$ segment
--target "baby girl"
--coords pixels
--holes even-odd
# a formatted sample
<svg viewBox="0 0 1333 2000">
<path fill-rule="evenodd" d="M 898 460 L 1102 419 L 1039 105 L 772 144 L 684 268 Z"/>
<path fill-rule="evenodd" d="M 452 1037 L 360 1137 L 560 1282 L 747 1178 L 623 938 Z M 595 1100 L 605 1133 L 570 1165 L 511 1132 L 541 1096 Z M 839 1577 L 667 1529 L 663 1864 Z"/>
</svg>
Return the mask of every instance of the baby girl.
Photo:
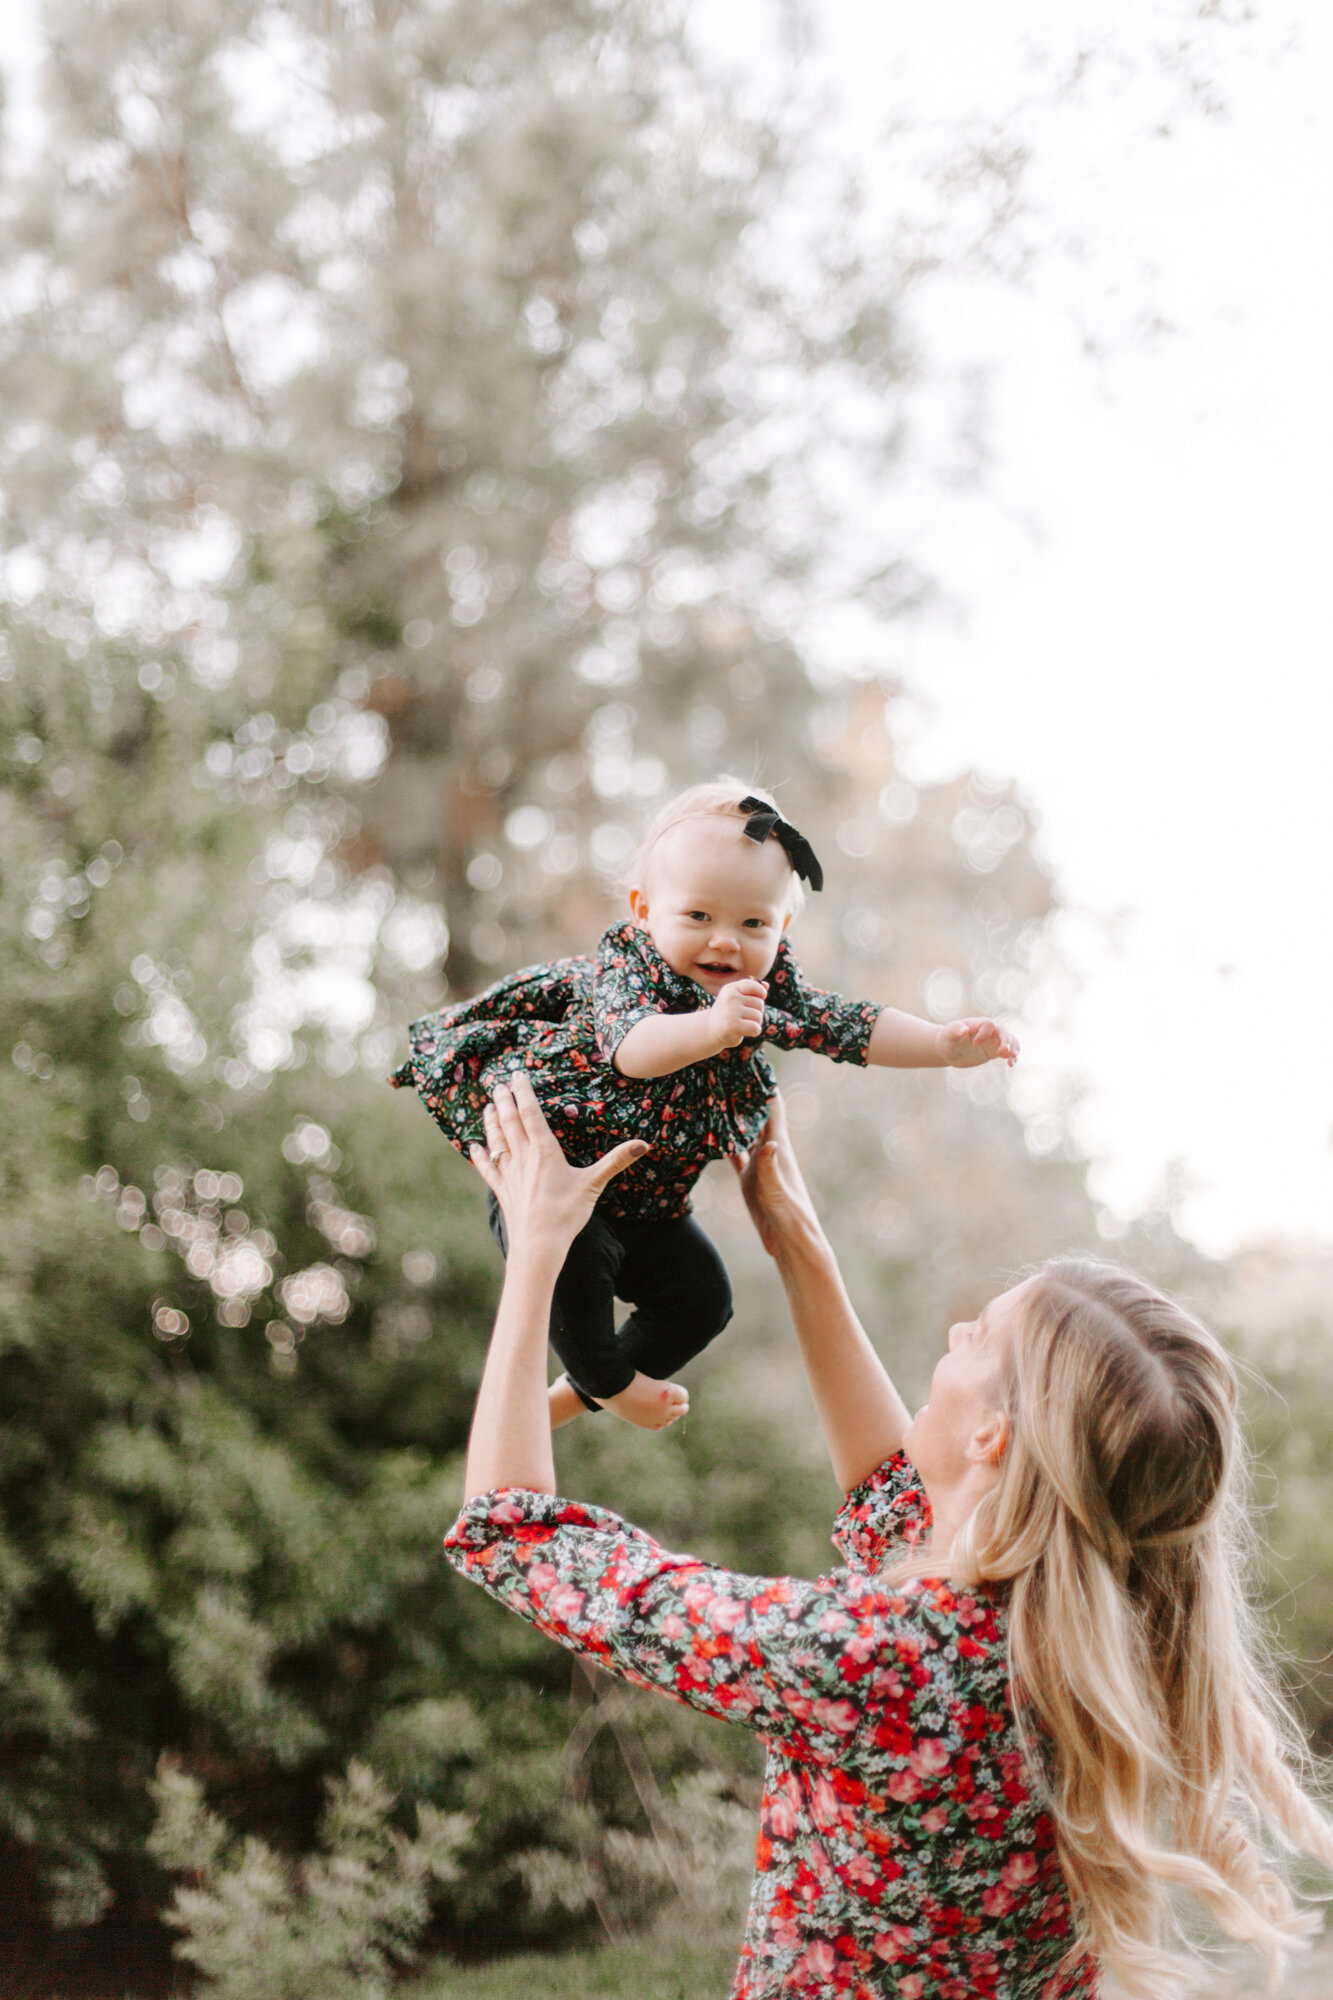
<svg viewBox="0 0 1333 2000">
<path fill-rule="evenodd" d="M 552 1424 L 603 1406 L 642 1428 L 659 1429 L 688 1410 L 688 1392 L 669 1378 L 723 1330 L 733 1312 L 728 1275 L 714 1246 L 690 1214 L 691 1191 L 708 1162 L 749 1148 L 761 1130 L 777 1083 L 760 1045 L 809 1049 L 839 1061 L 902 1067 L 966 1067 L 1018 1055 L 1016 1040 L 990 1019 L 963 1019 L 941 1026 L 899 1011 L 817 990 L 807 983 L 785 938 L 791 919 L 824 878 L 811 847 L 767 799 L 726 776 L 675 797 L 651 825 L 634 864 L 630 920 L 605 932 L 595 958 L 575 957 L 531 967 L 412 1025 L 410 1055 L 392 1081 L 412 1085 L 460 1153 L 484 1141 L 482 1112 L 495 1086 L 524 1071 L 568 1159 L 583 1167 L 625 1139 L 646 1139 L 652 1150 L 611 1182 L 572 1248 L 556 1286 L 550 1338 L 566 1373 L 549 1390 Z M 491 1226 L 506 1251 L 503 1218 L 491 1197 Z M 633 1307 L 621 1327 L 615 1326 L 615 1298 Z"/>
</svg>

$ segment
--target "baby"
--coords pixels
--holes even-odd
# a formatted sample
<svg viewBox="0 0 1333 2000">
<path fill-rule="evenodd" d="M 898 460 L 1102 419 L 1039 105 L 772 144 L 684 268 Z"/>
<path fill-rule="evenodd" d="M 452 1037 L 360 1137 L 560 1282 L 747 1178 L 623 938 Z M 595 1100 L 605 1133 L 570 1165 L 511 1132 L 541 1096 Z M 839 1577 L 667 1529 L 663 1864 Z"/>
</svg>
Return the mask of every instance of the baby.
<svg viewBox="0 0 1333 2000">
<path fill-rule="evenodd" d="M 902 1067 L 964 1067 L 1017 1056 L 1017 1041 L 989 1019 L 964 1019 L 941 1026 L 898 1011 L 816 990 L 806 982 L 785 939 L 789 924 L 823 874 L 808 842 L 780 816 L 773 801 L 724 776 L 671 800 L 651 825 L 634 864 L 630 920 L 605 932 L 595 958 L 569 958 L 521 970 L 477 997 L 413 1023 L 410 1056 L 391 1081 L 415 1086 L 448 1138 L 464 1154 L 483 1139 L 482 1112 L 495 1087 L 520 1070 L 526 1073 L 569 1160 L 587 1166 L 624 1139 L 645 1138 L 653 1150 L 611 1182 L 570 1252 L 556 1287 L 550 1338 L 566 1372 L 549 1390 L 552 1424 L 603 1406 L 642 1428 L 659 1429 L 689 1408 L 684 1386 L 668 1379 L 716 1337 L 732 1316 L 731 1286 L 717 1250 L 690 1214 L 691 1190 L 709 1161 L 749 1148 L 763 1127 L 777 1083 L 760 1045 L 810 1049 L 839 1061 Z M 492 1196 L 489 1219 L 503 1252 L 507 1249 L 502 1216 Z M 615 1298 L 633 1309 L 616 1328 Z"/>
</svg>

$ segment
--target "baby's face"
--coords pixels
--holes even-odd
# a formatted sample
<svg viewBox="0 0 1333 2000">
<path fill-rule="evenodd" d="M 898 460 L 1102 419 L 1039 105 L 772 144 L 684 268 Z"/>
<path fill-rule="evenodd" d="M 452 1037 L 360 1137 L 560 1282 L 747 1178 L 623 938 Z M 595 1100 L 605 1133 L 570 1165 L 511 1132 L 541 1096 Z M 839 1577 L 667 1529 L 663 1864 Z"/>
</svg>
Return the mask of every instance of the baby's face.
<svg viewBox="0 0 1333 2000">
<path fill-rule="evenodd" d="M 764 979 L 772 965 L 790 914 L 788 906 L 793 871 L 777 840 L 755 843 L 744 835 L 742 824 L 717 817 L 683 821 L 670 828 L 649 852 L 644 883 L 630 892 L 632 910 L 671 969 L 715 995 L 726 985 L 742 978 Z"/>
</svg>

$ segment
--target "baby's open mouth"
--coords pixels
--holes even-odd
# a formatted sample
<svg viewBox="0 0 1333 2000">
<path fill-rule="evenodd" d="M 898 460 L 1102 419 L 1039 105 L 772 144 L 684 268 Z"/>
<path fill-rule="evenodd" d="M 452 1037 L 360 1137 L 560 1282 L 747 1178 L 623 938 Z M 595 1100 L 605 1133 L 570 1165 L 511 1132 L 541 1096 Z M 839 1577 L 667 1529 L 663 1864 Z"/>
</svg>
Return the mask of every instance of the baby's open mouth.
<svg viewBox="0 0 1333 2000">
<path fill-rule="evenodd" d="M 700 970 L 713 976 L 723 976 L 735 973 L 740 969 L 733 965 L 708 962 L 700 962 Z"/>
</svg>

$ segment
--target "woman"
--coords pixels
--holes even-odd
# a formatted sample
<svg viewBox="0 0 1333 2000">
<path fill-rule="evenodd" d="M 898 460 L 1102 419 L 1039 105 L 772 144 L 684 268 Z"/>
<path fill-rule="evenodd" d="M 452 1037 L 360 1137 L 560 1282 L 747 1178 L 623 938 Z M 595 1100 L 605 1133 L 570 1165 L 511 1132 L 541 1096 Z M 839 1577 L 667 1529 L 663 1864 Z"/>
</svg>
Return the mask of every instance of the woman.
<svg viewBox="0 0 1333 2000">
<path fill-rule="evenodd" d="M 738 1168 L 751 1213 L 781 1274 L 843 1501 L 834 1534 L 849 1568 L 821 1581 L 742 1577 L 669 1553 L 612 1513 L 556 1498 L 545 1377 L 546 1332 L 555 1273 L 602 1187 L 644 1149 L 632 1141 L 583 1171 L 566 1164 L 524 1079 L 497 1094 L 474 1162 L 503 1207 L 512 1249 L 468 1451 L 465 1506 L 445 1545 L 454 1564 L 555 1639 L 612 1672 L 760 1733 L 769 1755 L 752 1903 L 732 2000 L 801 1993 L 867 2000 L 1055 2000 L 1097 1994 L 1099 1965 L 1147 2000 L 1182 1992 L 1186 1961 L 1163 1946 L 1168 1888 L 1187 1886 L 1231 1936 L 1252 1942 L 1273 1961 L 1317 1926 L 1264 1863 L 1255 1834 L 1261 1823 L 1333 1866 L 1333 1829 L 1292 1775 L 1297 1741 L 1256 1671 L 1235 1558 L 1240 1515 L 1234 1373 L 1221 1347 L 1180 1309 L 1133 1278 L 1094 1264 L 1054 1263 L 951 1330 L 925 1406 L 911 1418 L 851 1310 L 776 1109 L 765 1141 Z"/>
</svg>

